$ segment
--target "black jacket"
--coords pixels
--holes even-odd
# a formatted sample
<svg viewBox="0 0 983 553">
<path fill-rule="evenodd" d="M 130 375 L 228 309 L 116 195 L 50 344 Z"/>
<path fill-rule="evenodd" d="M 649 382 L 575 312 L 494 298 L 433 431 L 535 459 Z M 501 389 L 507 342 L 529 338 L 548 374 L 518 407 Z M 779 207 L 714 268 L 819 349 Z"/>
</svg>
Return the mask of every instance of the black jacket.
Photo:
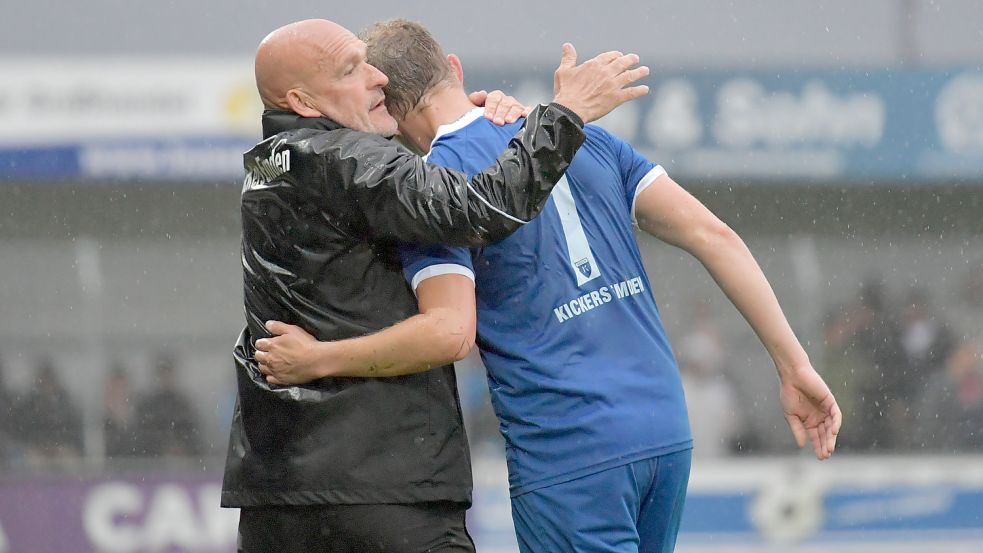
<svg viewBox="0 0 983 553">
<path fill-rule="evenodd" d="M 271 318 L 303 327 L 321 340 L 345 339 L 380 330 L 418 313 L 415 299 L 402 274 L 395 241 L 480 246 L 503 239 L 542 209 L 554 184 L 564 172 L 584 138 L 581 119 L 559 105 L 538 107 L 495 164 L 470 180 L 463 174 L 424 163 L 422 159 L 384 137 L 349 130 L 325 118 L 302 118 L 292 113 L 267 111 L 263 118 L 265 140 L 243 156 L 247 175 L 242 194 L 244 297 L 247 324 L 234 350 L 238 390 L 222 493 L 222 506 L 299 505 L 334 503 L 401 503 L 436 500 L 471 501 L 471 470 L 452 366 L 417 374 L 383 379 L 330 378 L 299 386 L 268 386 L 254 362 L 254 340 L 268 335 L 262 325 Z"/>
</svg>

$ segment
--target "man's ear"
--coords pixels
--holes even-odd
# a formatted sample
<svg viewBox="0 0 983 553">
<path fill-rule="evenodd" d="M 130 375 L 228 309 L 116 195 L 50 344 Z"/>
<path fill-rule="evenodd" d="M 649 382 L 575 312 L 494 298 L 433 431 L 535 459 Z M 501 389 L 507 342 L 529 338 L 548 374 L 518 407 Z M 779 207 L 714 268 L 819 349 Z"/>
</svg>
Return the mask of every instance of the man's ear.
<svg viewBox="0 0 983 553">
<path fill-rule="evenodd" d="M 308 96 L 298 89 L 290 89 L 286 95 L 287 102 L 291 110 L 301 116 L 311 118 L 323 116 L 312 104 Z"/>
<path fill-rule="evenodd" d="M 460 58 L 454 54 L 448 54 L 447 57 L 448 62 L 452 68 L 458 80 L 461 83 L 462 87 L 464 83 L 463 70 L 462 64 Z"/>
</svg>

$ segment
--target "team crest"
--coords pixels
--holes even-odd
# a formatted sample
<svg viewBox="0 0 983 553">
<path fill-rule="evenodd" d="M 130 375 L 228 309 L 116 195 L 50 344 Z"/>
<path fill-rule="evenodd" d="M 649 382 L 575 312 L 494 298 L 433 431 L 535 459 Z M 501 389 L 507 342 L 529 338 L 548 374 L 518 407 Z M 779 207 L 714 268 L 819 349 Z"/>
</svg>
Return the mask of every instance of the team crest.
<svg viewBox="0 0 983 553">
<path fill-rule="evenodd" d="M 592 273 L 592 266 L 588 258 L 585 258 L 575 262 L 575 266 L 580 273 L 585 277 L 589 278 Z"/>
</svg>

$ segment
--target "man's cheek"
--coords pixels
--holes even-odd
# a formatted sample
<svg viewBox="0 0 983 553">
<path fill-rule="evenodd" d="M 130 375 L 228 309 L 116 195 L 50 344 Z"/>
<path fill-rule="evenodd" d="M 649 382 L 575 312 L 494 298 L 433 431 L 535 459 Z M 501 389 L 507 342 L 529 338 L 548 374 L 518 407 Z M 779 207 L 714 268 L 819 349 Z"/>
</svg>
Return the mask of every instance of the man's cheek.
<svg viewBox="0 0 983 553">
<path fill-rule="evenodd" d="M 378 133 L 388 137 L 398 134 L 398 126 L 395 120 L 387 112 L 383 112 L 374 117 L 374 125 Z"/>
</svg>

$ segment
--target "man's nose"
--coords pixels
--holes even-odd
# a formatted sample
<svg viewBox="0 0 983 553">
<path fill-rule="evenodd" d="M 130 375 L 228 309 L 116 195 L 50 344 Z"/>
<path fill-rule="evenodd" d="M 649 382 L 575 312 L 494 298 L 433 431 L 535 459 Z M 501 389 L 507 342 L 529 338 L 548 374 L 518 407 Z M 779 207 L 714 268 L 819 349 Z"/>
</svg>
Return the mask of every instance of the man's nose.
<svg viewBox="0 0 983 553">
<path fill-rule="evenodd" d="M 388 83 L 388 77 L 380 70 L 374 66 L 370 64 L 368 64 L 371 69 L 373 73 L 371 81 L 374 86 L 385 87 Z"/>
</svg>

